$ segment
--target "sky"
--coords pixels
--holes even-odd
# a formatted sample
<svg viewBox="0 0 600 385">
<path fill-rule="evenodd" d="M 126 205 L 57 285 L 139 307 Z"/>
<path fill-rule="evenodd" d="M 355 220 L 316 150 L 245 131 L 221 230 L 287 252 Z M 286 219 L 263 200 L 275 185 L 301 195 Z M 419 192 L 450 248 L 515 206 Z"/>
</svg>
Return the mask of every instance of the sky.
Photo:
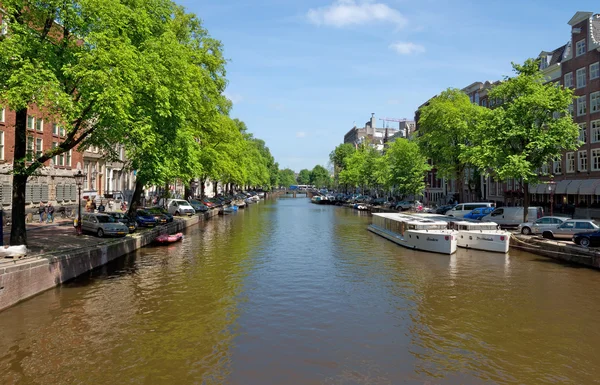
<svg viewBox="0 0 600 385">
<path fill-rule="evenodd" d="M 225 56 L 228 60 L 226 94 L 233 103 L 231 116 L 244 121 L 255 136 L 264 140 L 281 168 L 311 169 L 318 164 L 328 167 L 330 152 L 343 141 L 344 134 L 355 125 L 362 128 L 373 112 L 377 118 L 414 119 L 415 110 L 430 98 L 449 87 L 463 88 L 477 81 L 495 81 L 512 74 L 511 62 L 520 62 L 565 44 L 570 38 L 570 27 L 567 23 L 578 10 L 600 13 L 600 2 L 590 0 L 567 1 L 511 0 L 493 1 L 437 0 L 174 0 L 199 17 L 212 36 L 223 43 Z M 378 120 L 377 127 L 383 127 L 383 122 Z"/>
</svg>

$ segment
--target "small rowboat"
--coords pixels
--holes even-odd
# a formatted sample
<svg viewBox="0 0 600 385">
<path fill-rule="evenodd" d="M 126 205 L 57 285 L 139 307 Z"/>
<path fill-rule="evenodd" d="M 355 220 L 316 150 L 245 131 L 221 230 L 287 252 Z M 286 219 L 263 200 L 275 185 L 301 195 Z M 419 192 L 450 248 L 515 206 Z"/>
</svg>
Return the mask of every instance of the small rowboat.
<svg viewBox="0 0 600 385">
<path fill-rule="evenodd" d="M 183 234 L 181 233 L 178 233 L 170 235 L 166 234 L 162 234 L 155 238 L 155 242 L 161 244 L 168 244 L 173 243 L 179 241 L 183 238 Z"/>
</svg>

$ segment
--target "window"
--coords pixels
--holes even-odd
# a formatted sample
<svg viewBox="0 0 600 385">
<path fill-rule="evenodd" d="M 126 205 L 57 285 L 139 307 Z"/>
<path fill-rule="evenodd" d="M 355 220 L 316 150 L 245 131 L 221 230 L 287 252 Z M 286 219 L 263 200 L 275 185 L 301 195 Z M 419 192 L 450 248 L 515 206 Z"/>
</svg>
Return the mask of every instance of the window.
<svg viewBox="0 0 600 385">
<path fill-rule="evenodd" d="M 573 86 L 573 74 L 574 73 L 570 72 L 564 75 L 564 87 L 567 88 L 572 88 Z"/>
<path fill-rule="evenodd" d="M 37 119 L 36 126 L 36 130 L 40 132 L 44 131 L 43 130 L 43 119 Z"/>
<path fill-rule="evenodd" d="M 593 227 L 590 223 L 584 222 L 576 222 L 575 224 L 575 228 L 578 229 L 593 229 Z"/>
<path fill-rule="evenodd" d="M 576 78 L 577 88 L 582 88 L 586 86 L 586 68 L 584 67 L 585 68 L 581 68 L 576 71 Z"/>
<path fill-rule="evenodd" d="M 26 160 L 30 161 L 33 159 L 34 139 L 32 136 L 28 136 L 27 139 L 27 145 L 26 156 Z"/>
<path fill-rule="evenodd" d="M 566 163 L 566 171 L 567 173 L 571 173 L 575 172 L 575 154 L 572 152 L 566 154 L 567 158 Z"/>
<path fill-rule="evenodd" d="M 579 125 L 578 123 L 579 129 L 579 141 L 583 142 L 584 144 L 587 143 L 587 127 L 586 123 L 580 123 Z"/>
<path fill-rule="evenodd" d="M 491 216 L 499 216 L 504 214 L 503 209 L 499 208 L 500 209 L 495 209 L 491 214 Z"/>
<path fill-rule="evenodd" d="M 4 132 L 2 131 L 0 131 L 0 160 L 4 160 L 5 159 L 4 154 Z"/>
<path fill-rule="evenodd" d="M 65 164 L 65 155 L 66 154 L 62 153 L 58 155 L 59 160 L 59 164 L 60 166 L 64 166 Z"/>
<path fill-rule="evenodd" d="M 570 229 L 574 228 L 574 222 L 565 222 L 559 226 L 559 228 L 566 229 Z"/>
<path fill-rule="evenodd" d="M 0 109 L 0 122 L 5 122 L 5 108 L 1 108 L 3 109 Z"/>
<path fill-rule="evenodd" d="M 595 79 L 600 77 L 600 62 L 597 62 L 590 65 L 590 80 Z"/>
<path fill-rule="evenodd" d="M 70 151 L 66 152 L 66 166 L 71 167 L 72 165 L 72 150 L 68 150 Z"/>
<path fill-rule="evenodd" d="M 487 99 L 483 99 L 481 103 L 481 104 L 483 107 L 487 107 Z"/>
<path fill-rule="evenodd" d="M 547 175 L 549 170 L 549 165 L 545 163 L 545 164 L 542 165 L 541 170 L 542 175 Z"/>
<path fill-rule="evenodd" d="M 42 156 L 43 148 L 43 142 L 42 138 L 36 138 L 35 141 L 35 154 L 36 158 L 38 158 Z"/>
<path fill-rule="evenodd" d="M 52 133 L 54 136 L 58 136 L 59 130 L 59 126 L 55 123 L 53 123 L 52 126 Z"/>
<path fill-rule="evenodd" d="M 596 120 L 591 122 L 591 142 L 594 143 L 600 142 L 600 120 Z"/>
<path fill-rule="evenodd" d="M 548 66 L 548 58 L 546 56 L 542 56 L 540 59 L 540 69 L 542 70 L 547 68 Z"/>
<path fill-rule="evenodd" d="M 591 170 L 594 171 L 600 171 L 600 149 L 592 149 L 591 152 L 591 161 L 592 159 L 591 166 Z"/>
<path fill-rule="evenodd" d="M 55 166 L 59 165 L 58 162 L 58 156 L 55 155 L 53 158 L 53 162 Z M 52 149 L 56 148 L 58 145 L 58 143 L 56 142 L 52 142 Z"/>
<path fill-rule="evenodd" d="M 553 162 L 553 173 L 556 174 L 561 174 L 562 172 L 562 160 L 558 160 Z"/>
<path fill-rule="evenodd" d="M 587 171 L 587 151 L 579 151 L 578 154 L 578 171 L 585 172 L 583 171 Z"/>
<path fill-rule="evenodd" d="M 480 96 L 478 91 L 476 94 L 475 92 L 475 104 L 479 105 L 480 101 Z"/>
<path fill-rule="evenodd" d="M 596 92 L 594 92 L 590 94 L 590 111 L 591 113 L 600 111 L 600 91 Z"/>
<path fill-rule="evenodd" d="M 33 130 L 35 125 L 35 117 L 28 115 L 27 118 L 27 129 Z"/>
<path fill-rule="evenodd" d="M 501 196 L 501 183 L 499 180 L 496 184 L 496 196 Z"/>
<path fill-rule="evenodd" d="M 585 48 L 585 39 L 582 39 L 576 43 L 576 55 L 577 57 L 582 55 L 585 54 L 586 49 Z"/>
<path fill-rule="evenodd" d="M 582 96 L 577 99 L 577 116 L 582 116 L 586 114 L 587 112 L 587 106 L 586 95 Z"/>
<path fill-rule="evenodd" d="M 571 116 L 574 116 L 574 106 L 572 102 L 568 107 L 569 112 Z"/>
</svg>

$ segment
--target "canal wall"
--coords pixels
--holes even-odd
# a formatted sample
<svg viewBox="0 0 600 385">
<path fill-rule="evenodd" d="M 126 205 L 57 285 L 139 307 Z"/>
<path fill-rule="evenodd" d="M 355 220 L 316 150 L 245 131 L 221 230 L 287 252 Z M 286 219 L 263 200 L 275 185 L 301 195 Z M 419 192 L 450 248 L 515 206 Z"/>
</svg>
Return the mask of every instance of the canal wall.
<svg viewBox="0 0 600 385">
<path fill-rule="evenodd" d="M 208 212 L 188 218 L 177 218 L 174 222 L 118 239 L 109 239 L 105 242 L 90 247 L 74 249 L 66 253 L 64 251 L 59 254 L 45 254 L 23 259 L 0 265 L 0 311 L 26 299 L 90 271 L 126 254 L 132 252 L 153 242 L 157 235 L 166 230 L 170 233 L 177 232 L 206 220 L 218 214 L 218 210 L 211 210 Z"/>
<path fill-rule="evenodd" d="M 597 269 L 600 269 L 600 252 L 592 249 L 588 249 L 577 245 L 559 241 L 555 241 L 541 238 L 513 234 L 510 243 L 511 248 L 526 251 L 538 255 L 561 261 L 575 264 Z"/>
</svg>

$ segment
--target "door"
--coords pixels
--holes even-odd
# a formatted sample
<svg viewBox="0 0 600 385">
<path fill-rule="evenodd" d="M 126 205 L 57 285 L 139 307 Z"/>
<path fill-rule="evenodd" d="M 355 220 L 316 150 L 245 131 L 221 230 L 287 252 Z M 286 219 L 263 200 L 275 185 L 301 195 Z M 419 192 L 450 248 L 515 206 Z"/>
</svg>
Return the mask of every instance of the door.
<svg viewBox="0 0 600 385">
<path fill-rule="evenodd" d="M 499 225 L 505 224 L 504 223 L 504 209 L 502 208 L 498 208 L 500 209 L 495 209 L 490 215 L 490 221 L 497 223 Z"/>
<path fill-rule="evenodd" d="M 554 224 L 554 222 L 553 218 L 541 218 L 534 222 L 532 228 L 532 232 L 535 233 L 540 233 L 544 230 L 552 227 L 556 227 L 557 225 L 558 224 Z"/>
<path fill-rule="evenodd" d="M 554 231 L 555 235 L 554 236 L 558 238 L 563 238 L 570 239 L 573 235 L 575 232 L 575 222 L 569 222 L 567 221 L 562 224 Z"/>
</svg>

